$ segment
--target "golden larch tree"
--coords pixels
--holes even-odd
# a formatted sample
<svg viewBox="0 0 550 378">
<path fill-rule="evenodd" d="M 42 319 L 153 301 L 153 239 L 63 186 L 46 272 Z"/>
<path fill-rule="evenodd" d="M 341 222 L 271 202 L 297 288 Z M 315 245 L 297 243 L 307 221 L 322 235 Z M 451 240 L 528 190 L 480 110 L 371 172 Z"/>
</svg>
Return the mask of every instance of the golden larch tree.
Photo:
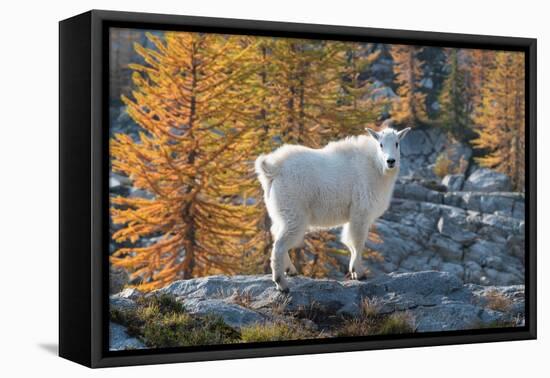
<svg viewBox="0 0 550 378">
<path fill-rule="evenodd" d="M 327 41 L 304 40 L 298 39 L 278 39 L 273 46 L 271 58 L 275 64 L 272 79 L 269 85 L 274 107 L 273 120 L 282 143 L 296 143 L 315 148 L 320 147 L 327 139 L 330 132 L 330 120 L 335 109 L 339 80 L 339 61 L 336 56 L 342 53 L 340 44 Z"/>
<path fill-rule="evenodd" d="M 111 140 L 112 170 L 129 177 L 135 187 L 151 194 L 150 198 L 120 196 L 111 198 L 113 223 L 123 226 L 113 234 L 114 241 L 135 243 L 145 238 L 148 243 L 119 249 L 112 255 L 112 264 L 126 268 L 141 279 L 140 288 L 146 290 L 161 287 L 175 279 L 222 272 L 239 272 L 247 253 L 258 249 L 258 223 L 260 208 L 257 202 L 249 204 L 257 185 L 251 171 L 251 161 L 258 138 L 257 99 L 256 87 L 247 83 L 258 68 L 252 61 L 258 46 L 243 37 L 211 34 L 166 32 L 163 38 L 148 34 L 155 47 L 150 49 L 134 46 L 145 63 L 132 65 L 135 90 L 131 98 L 123 97 L 128 113 L 142 129 L 137 142 L 125 134 L 118 134 Z"/>
<path fill-rule="evenodd" d="M 277 141 L 278 135 L 278 126 L 277 121 L 280 110 L 276 107 L 275 96 L 276 94 L 273 88 L 276 69 L 276 64 L 273 58 L 273 51 L 278 39 L 269 37 L 264 38 L 252 37 L 256 39 L 257 45 L 255 60 L 257 67 L 255 74 L 248 81 L 248 85 L 254 86 L 257 94 L 257 112 L 256 116 L 258 131 L 258 138 L 256 142 L 254 157 L 264 153 L 270 152 L 280 145 L 280 141 Z M 262 239 L 258 243 L 259 252 L 253 255 L 257 259 L 250 261 L 250 266 L 244 269 L 242 273 L 256 272 L 260 271 L 266 273 L 270 272 L 270 256 L 273 241 L 271 231 L 271 221 L 266 208 L 262 203 L 259 225 L 258 238 Z M 258 180 L 256 184 L 254 196 L 261 202 L 264 194 Z"/>
<path fill-rule="evenodd" d="M 525 60 L 524 53 L 518 52 L 496 52 L 494 68 L 488 74 L 487 79 L 483 86 L 482 93 L 482 101 L 476 117 L 476 131 L 480 136 L 473 141 L 473 145 L 485 154 L 476 159 L 482 166 L 489 167 L 506 174 L 510 177 L 514 186 L 518 190 L 524 190 L 525 169 Z"/>
<path fill-rule="evenodd" d="M 472 104 L 471 110 L 474 112 L 479 109 L 482 103 L 483 93 L 484 93 L 483 88 L 488 78 L 489 74 L 494 67 L 496 51 L 492 50 L 474 49 L 461 49 L 461 52 L 465 55 L 464 63 L 466 67 L 464 67 L 465 78 L 467 83 L 466 87 L 469 92 L 469 96 Z"/>
</svg>

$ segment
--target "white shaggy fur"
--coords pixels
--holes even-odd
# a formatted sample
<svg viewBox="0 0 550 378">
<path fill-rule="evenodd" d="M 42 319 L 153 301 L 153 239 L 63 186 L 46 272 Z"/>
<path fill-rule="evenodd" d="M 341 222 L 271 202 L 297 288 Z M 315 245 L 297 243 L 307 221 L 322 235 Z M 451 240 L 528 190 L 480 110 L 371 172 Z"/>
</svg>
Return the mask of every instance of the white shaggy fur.
<svg viewBox="0 0 550 378">
<path fill-rule="evenodd" d="M 350 137 L 336 142 L 332 142 L 318 150 L 296 145 L 285 145 L 269 154 L 259 156 L 255 163 L 255 169 L 264 190 L 264 199 L 273 225 L 271 229 L 274 239 L 271 261 L 273 280 L 280 291 L 288 291 L 288 284 L 284 273 L 292 275 L 297 273 L 288 255 L 288 250 L 301 245 L 305 233 L 311 230 L 327 228 L 343 225 L 342 242 L 350 249 L 351 255 L 349 268 L 352 279 L 361 279 L 364 274 L 361 257 L 369 228 L 377 218 L 383 214 L 389 206 L 399 167 L 399 142 L 410 129 L 397 132 L 389 127 L 380 132 L 367 129 L 371 136 Z"/>
</svg>

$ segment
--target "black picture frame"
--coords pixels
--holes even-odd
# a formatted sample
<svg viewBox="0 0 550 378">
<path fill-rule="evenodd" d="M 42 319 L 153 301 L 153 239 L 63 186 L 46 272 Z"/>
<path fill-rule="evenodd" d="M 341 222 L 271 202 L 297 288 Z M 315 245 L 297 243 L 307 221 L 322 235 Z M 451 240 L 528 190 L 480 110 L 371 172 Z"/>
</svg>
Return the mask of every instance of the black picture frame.
<svg viewBox="0 0 550 378">
<path fill-rule="evenodd" d="M 62 21 L 59 25 L 59 132 L 60 179 L 59 271 L 59 356 L 90 367 L 102 367 L 287 355 L 488 342 L 535 339 L 536 335 L 536 65 L 536 39 L 320 25 L 136 13 L 93 10 Z M 108 221 L 108 106 L 108 30 L 110 26 L 239 34 L 381 42 L 433 46 L 464 47 L 525 52 L 526 64 L 526 224 L 527 229 L 525 267 L 526 322 L 524 327 L 426 333 L 404 336 L 379 336 L 254 344 L 243 344 L 165 349 L 154 349 L 112 352 L 108 350 L 108 261 L 106 254 L 109 236 Z"/>
</svg>

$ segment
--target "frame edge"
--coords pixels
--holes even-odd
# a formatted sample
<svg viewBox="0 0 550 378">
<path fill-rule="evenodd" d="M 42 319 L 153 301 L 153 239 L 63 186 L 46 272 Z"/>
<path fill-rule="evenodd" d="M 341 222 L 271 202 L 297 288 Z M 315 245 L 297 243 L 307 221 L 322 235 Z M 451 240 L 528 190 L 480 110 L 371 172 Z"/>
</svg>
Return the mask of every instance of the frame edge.
<svg viewBox="0 0 550 378">
<path fill-rule="evenodd" d="M 173 353 L 126 356 L 105 356 L 101 348 L 103 340 L 101 331 L 105 325 L 96 305 L 103 303 L 104 288 L 101 283 L 102 263 L 92 256 L 92 307 L 91 331 L 92 336 L 91 367 L 110 367 L 124 365 L 135 365 L 262 357 L 382 349 L 432 346 L 536 339 L 536 177 L 536 38 L 499 37 L 493 36 L 366 28 L 362 27 L 339 26 L 201 17 L 93 10 L 89 12 L 91 16 L 91 37 L 92 45 L 90 49 L 93 53 L 90 59 L 92 78 L 91 91 L 93 96 L 88 104 L 92 103 L 92 154 L 93 158 L 91 175 L 96 179 L 100 173 L 101 156 L 105 147 L 101 142 L 101 134 L 106 126 L 101 124 L 102 116 L 102 97 L 105 93 L 102 87 L 103 40 L 102 33 L 104 23 L 113 21 L 173 24 L 246 30 L 259 29 L 266 31 L 275 29 L 297 34 L 300 28 L 302 33 L 316 33 L 340 35 L 367 35 L 374 38 L 383 34 L 390 39 L 412 42 L 426 39 L 433 42 L 441 42 L 450 41 L 455 44 L 477 46 L 492 44 L 498 47 L 513 47 L 526 52 L 529 56 L 529 96 L 529 122 L 526 128 L 530 130 L 529 140 L 530 146 L 529 163 L 534 172 L 530 177 L 532 200 L 529 205 L 529 236 L 531 243 L 529 251 L 530 256 L 529 267 L 531 274 L 529 278 L 529 311 L 528 326 L 526 330 L 513 333 L 498 333 L 479 335 L 439 336 L 405 340 L 377 340 L 331 344 L 284 346 L 258 349 L 250 348 L 231 350 L 184 353 Z M 95 218 L 92 227 L 92 244 L 101 239 L 100 219 L 101 200 L 95 191 L 92 205 Z M 90 183 L 94 190 L 101 186 L 103 178 L 99 177 L 100 182 Z M 96 252 L 100 250 L 98 246 L 92 246 L 91 251 Z M 99 193 L 100 198 L 106 193 Z"/>
<path fill-rule="evenodd" d="M 89 128 L 91 115 L 90 98 L 91 73 L 89 59 L 91 52 L 90 26 L 91 12 L 88 12 L 59 22 L 59 356 L 90 367 L 90 348 L 92 337 L 90 318 L 91 302 L 92 293 L 90 289 L 91 275 L 90 250 L 90 189 L 88 184 L 90 180 L 89 162 L 90 158 Z"/>
</svg>

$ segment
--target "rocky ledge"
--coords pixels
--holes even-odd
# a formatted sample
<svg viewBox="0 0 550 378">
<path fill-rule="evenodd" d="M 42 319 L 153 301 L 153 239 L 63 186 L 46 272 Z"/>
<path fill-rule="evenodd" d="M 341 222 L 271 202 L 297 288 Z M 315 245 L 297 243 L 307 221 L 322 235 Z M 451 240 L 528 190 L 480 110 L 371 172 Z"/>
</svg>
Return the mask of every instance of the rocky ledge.
<svg viewBox="0 0 550 378">
<path fill-rule="evenodd" d="M 524 283 L 525 227 L 524 194 L 514 192 L 491 192 L 451 191 L 426 180 L 413 180 L 399 179 L 390 208 L 376 223 L 374 229 L 381 239 L 378 241 L 368 241 L 367 246 L 378 254 L 368 260 L 365 266 L 369 269 L 371 277 L 392 272 L 415 272 L 429 270 L 445 271 L 454 274 L 463 282 L 485 285 L 515 285 Z M 347 259 L 341 257 L 341 271 L 345 272 Z"/>
<path fill-rule="evenodd" d="M 465 284 L 455 275 L 445 272 L 424 271 L 412 273 L 393 273 L 365 281 L 341 281 L 325 279 L 313 279 L 301 276 L 290 278 L 290 293 L 284 294 L 277 291 L 268 275 L 252 276 L 212 276 L 194 279 L 177 281 L 155 292 L 144 294 L 134 289 L 126 289 L 110 297 L 111 312 L 138 309 L 143 298 L 158 296 L 169 296 L 182 305 L 187 313 L 208 316 L 216 315 L 237 332 L 244 327 L 260 324 L 301 322 L 303 326 L 321 333 L 325 338 L 342 334 L 333 331 L 345 319 L 358 319 L 365 314 L 365 304 L 378 316 L 403 315 L 410 327 L 410 332 L 445 331 L 504 326 L 520 326 L 524 324 L 524 285 L 504 286 L 482 286 L 474 284 Z M 141 348 L 145 346 L 139 338 L 129 336 L 121 324 L 111 323 L 111 349 Z"/>
<path fill-rule="evenodd" d="M 503 286 L 524 284 L 525 228 L 525 196 L 523 192 L 514 192 L 509 178 L 504 174 L 476 166 L 469 145 L 451 140 L 440 128 L 416 128 L 408 134 L 401 147 L 401 176 L 397 181 L 391 205 L 387 212 L 377 221 L 374 228 L 379 237 L 379 241 L 368 241 L 368 246 L 374 253 L 365 266 L 369 269 L 370 277 L 375 277 L 392 272 L 417 272 L 431 270 L 451 272 L 465 283 Z M 442 178 L 435 175 L 437 159 L 445 156 L 451 165 L 448 174 Z M 348 257 L 343 255 L 340 259 L 340 269 L 333 276 L 338 277 L 346 274 Z"/>
</svg>

